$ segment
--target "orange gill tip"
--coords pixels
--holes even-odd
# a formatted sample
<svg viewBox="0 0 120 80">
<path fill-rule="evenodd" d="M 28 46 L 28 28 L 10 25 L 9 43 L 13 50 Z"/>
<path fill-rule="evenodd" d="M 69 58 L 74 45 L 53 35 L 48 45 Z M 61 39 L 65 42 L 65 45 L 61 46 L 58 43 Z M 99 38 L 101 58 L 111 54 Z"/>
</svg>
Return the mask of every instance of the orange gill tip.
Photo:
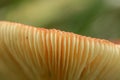
<svg viewBox="0 0 120 80">
<path fill-rule="evenodd" d="M 0 21 L 0 80 L 120 80 L 120 46 L 106 40 L 87 37 L 79 35 L 72 33 L 62 31 L 53 29 L 36 28 L 36 27 L 29 26 L 17 23 L 8 22 L 2 21 Z"/>
</svg>

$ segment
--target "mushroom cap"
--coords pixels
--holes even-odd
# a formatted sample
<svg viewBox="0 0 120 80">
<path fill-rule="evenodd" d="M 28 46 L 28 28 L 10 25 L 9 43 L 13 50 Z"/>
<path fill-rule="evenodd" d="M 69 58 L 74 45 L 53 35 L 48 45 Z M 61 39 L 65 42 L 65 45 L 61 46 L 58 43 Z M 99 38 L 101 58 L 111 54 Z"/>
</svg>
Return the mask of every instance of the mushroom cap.
<svg viewBox="0 0 120 80">
<path fill-rule="evenodd" d="M 66 32 L 54 29 L 50 29 L 38 28 L 21 24 L 9 22 L 1 21 L 0 24 L 0 79 L 3 80 L 120 80 L 120 46 L 111 42 L 106 40 L 87 37 L 75 34 L 70 32 Z"/>
</svg>

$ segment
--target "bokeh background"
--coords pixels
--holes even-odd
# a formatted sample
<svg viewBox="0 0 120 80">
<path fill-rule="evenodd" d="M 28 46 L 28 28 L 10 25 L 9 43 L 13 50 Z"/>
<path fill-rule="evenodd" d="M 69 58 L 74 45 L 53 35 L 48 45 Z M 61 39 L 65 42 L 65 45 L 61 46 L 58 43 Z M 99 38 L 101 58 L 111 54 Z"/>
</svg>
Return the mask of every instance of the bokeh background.
<svg viewBox="0 0 120 80">
<path fill-rule="evenodd" d="M 49 29 L 54 28 L 66 31 L 72 32 L 83 35 L 88 36 L 99 38 L 102 38 L 110 40 L 119 40 L 120 38 L 120 0 L 0 0 L 0 20 L 6 21 L 10 21 L 17 22 L 29 25 L 40 27 L 51 28 Z"/>
</svg>

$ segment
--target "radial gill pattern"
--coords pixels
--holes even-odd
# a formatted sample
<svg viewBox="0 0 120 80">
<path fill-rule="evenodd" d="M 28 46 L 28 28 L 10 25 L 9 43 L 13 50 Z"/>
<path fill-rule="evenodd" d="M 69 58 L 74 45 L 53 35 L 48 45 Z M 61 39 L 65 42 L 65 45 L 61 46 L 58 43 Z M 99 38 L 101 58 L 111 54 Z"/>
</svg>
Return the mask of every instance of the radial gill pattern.
<svg viewBox="0 0 120 80">
<path fill-rule="evenodd" d="M 0 80 L 120 80 L 120 46 L 112 43 L 106 40 L 92 38 L 79 35 L 72 33 L 57 30 L 53 29 L 49 29 L 37 28 L 21 24 L 1 21 L 0 24 Z"/>
</svg>

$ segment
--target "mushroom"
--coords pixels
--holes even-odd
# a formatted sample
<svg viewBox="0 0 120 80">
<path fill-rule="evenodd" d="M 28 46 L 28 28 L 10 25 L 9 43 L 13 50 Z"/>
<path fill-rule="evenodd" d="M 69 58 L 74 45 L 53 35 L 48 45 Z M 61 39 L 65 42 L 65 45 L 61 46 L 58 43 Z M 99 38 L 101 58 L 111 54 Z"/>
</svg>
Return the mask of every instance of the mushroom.
<svg viewBox="0 0 120 80">
<path fill-rule="evenodd" d="M 0 21 L 0 80 L 120 80 L 120 45 L 115 44 L 109 41 L 103 39 L 99 39 L 78 35 L 70 32 L 66 32 L 54 29 L 35 28 L 35 27 L 25 25 L 17 23 L 8 22 L 2 21 Z"/>
</svg>

